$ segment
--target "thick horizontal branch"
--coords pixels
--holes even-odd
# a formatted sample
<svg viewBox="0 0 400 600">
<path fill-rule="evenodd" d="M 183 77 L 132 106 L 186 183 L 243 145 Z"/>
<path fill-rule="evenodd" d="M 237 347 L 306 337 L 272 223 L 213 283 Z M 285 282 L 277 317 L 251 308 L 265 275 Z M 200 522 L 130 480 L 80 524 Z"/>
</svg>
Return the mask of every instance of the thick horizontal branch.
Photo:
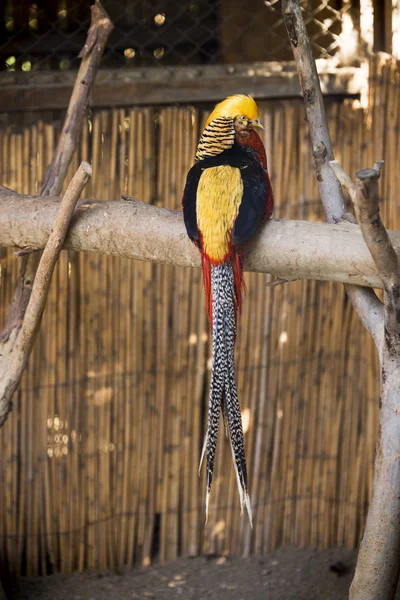
<svg viewBox="0 0 400 600">
<path fill-rule="evenodd" d="M 247 249 L 245 266 L 246 270 L 270 273 L 284 279 L 305 279 L 330 280 L 372 287 L 383 287 L 358 226 L 349 223 L 331 224 L 301 221 L 273 220 L 266 224 Z M 73 250 L 98 253 L 183 266 L 200 266 L 198 251 L 187 238 L 182 213 L 153 206 L 137 201 L 87 201 L 75 211 L 64 247 Z M 48 238 L 58 210 L 60 198 L 23 196 L 12 193 L 0 192 L 0 247 L 44 247 Z M 400 232 L 392 232 L 390 236 L 396 250 L 400 251 Z"/>
</svg>

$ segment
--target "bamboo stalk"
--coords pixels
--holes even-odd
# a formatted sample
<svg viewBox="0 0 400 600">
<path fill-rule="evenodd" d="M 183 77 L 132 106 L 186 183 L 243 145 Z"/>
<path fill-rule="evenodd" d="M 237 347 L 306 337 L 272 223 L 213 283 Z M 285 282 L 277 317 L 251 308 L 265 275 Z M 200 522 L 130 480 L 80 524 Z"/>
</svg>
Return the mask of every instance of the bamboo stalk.
<svg viewBox="0 0 400 600">
<path fill-rule="evenodd" d="M 152 284 L 152 301 L 148 308 L 150 325 L 152 334 L 149 349 L 150 354 L 151 386 L 150 392 L 152 400 L 149 407 L 149 415 L 148 419 L 149 425 L 147 440 L 148 446 L 148 490 L 146 508 L 146 526 L 144 538 L 142 564 L 146 567 L 151 565 L 151 555 L 155 521 L 156 487 L 157 469 L 156 458 L 157 454 L 155 446 L 151 441 L 157 431 L 159 423 L 158 414 L 157 380 L 159 375 L 157 368 L 157 346 L 158 342 L 154 320 L 157 324 L 157 310 L 159 299 L 159 290 L 156 264 L 151 266 L 152 280 L 156 285 Z M 153 179 L 155 167 L 152 149 L 154 144 L 153 137 L 153 114 L 151 109 L 143 109 L 143 115 L 144 119 L 143 138 L 144 157 L 143 180 L 144 184 L 143 191 L 143 196 L 147 202 L 151 202 L 154 196 L 154 183 Z"/>
</svg>

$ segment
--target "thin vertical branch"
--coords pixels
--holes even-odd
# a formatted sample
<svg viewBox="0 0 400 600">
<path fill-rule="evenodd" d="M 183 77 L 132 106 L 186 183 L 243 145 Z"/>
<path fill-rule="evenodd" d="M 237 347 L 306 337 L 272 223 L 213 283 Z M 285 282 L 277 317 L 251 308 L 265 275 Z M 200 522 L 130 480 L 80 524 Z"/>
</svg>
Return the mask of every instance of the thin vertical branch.
<svg viewBox="0 0 400 600">
<path fill-rule="evenodd" d="M 97 0 L 91 8 L 91 23 L 86 42 L 79 55 L 82 59 L 81 64 L 75 82 L 65 120 L 54 156 L 45 176 L 44 182 L 41 191 L 41 195 L 59 195 L 69 166 L 78 143 L 90 98 L 103 53 L 108 39 L 114 27 L 110 19 L 99 1 Z"/>
<path fill-rule="evenodd" d="M 310 133 L 315 170 L 321 198 L 328 222 L 338 222 L 342 220 L 345 211 L 343 194 L 340 185 L 330 167 L 329 162 L 334 158 L 326 116 L 320 81 L 315 62 L 311 45 L 303 19 L 299 0 L 283 0 L 282 5 L 283 15 L 296 63 L 304 100 L 306 115 Z"/>
<path fill-rule="evenodd" d="M 355 208 L 358 221 L 360 225 L 363 236 L 382 280 L 388 285 L 393 281 L 398 281 L 398 258 L 389 237 L 385 227 L 382 222 L 380 216 L 378 185 L 378 181 L 380 173 L 376 168 L 359 170 L 356 174 L 357 180 L 356 189 Z"/>
</svg>

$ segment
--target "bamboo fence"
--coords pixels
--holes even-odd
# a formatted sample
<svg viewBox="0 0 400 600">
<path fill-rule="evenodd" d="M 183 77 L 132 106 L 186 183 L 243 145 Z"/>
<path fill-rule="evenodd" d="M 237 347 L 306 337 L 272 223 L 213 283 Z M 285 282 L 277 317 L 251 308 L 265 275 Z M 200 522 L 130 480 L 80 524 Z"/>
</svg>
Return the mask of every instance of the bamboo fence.
<svg viewBox="0 0 400 600">
<path fill-rule="evenodd" d="M 210 360 L 210 342 L 199 271 L 104 256 L 63 252 L 54 276 L 40 334 L 14 402 L 14 410 L 0 433 L 0 560 L 10 572 L 32 574 L 150 564 L 155 558 L 165 561 L 202 552 L 260 554 L 286 544 L 321 547 L 358 544 L 370 496 L 378 404 L 378 365 L 374 346 L 358 320 L 339 284 L 303 281 L 272 287 L 268 275 L 246 274 L 247 288 L 237 339 L 237 369 L 239 396 L 242 406 L 254 518 L 254 531 L 241 516 L 229 445 L 222 434 L 219 442 L 208 524 L 204 526 L 205 480 L 196 475 L 205 426 Z M 179 207 L 185 175 L 191 165 L 204 113 L 193 108 L 172 107 L 98 111 L 88 118 L 71 174 L 83 158 L 93 163 L 93 177 L 84 193 L 89 197 L 116 200 L 121 192 L 171 208 Z M 371 64 L 369 108 L 365 112 L 353 101 L 332 102 L 327 108 L 336 156 L 350 173 L 385 158 L 382 210 L 387 227 L 400 228 L 399 178 L 400 150 L 399 72 L 394 62 L 377 58 Z M 276 199 L 275 217 L 323 220 L 311 159 L 302 102 L 294 101 L 263 103 L 262 112 L 269 163 Z M 60 119 L 25 117 L 31 124 L 18 127 L 4 124 L 0 131 L 1 183 L 24 193 L 38 192 L 60 128 Z M 2 251 L 0 262 L 0 296 L 2 320 L 12 296 L 19 262 L 10 251 Z"/>
</svg>

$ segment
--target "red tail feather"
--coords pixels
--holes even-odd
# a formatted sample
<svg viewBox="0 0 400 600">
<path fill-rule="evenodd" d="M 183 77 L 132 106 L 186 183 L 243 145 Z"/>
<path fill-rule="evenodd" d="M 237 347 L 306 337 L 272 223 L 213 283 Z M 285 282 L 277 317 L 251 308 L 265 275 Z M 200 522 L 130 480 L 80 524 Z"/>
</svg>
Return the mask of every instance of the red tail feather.
<svg viewBox="0 0 400 600">
<path fill-rule="evenodd" d="M 242 292 L 246 293 L 246 288 L 243 276 L 243 265 L 242 267 L 243 259 L 243 252 L 236 248 L 232 249 L 231 261 L 233 266 L 235 287 L 236 307 L 235 314 L 235 318 L 237 318 L 237 312 L 241 313 L 242 299 Z"/>
<path fill-rule="evenodd" d="M 212 326 L 212 302 L 211 279 L 211 263 L 209 257 L 205 253 L 201 252 L 203 279 L 204 288 L 206 300 L 206 308 L 209 320 L 210 326 Z"/>
</svg>

